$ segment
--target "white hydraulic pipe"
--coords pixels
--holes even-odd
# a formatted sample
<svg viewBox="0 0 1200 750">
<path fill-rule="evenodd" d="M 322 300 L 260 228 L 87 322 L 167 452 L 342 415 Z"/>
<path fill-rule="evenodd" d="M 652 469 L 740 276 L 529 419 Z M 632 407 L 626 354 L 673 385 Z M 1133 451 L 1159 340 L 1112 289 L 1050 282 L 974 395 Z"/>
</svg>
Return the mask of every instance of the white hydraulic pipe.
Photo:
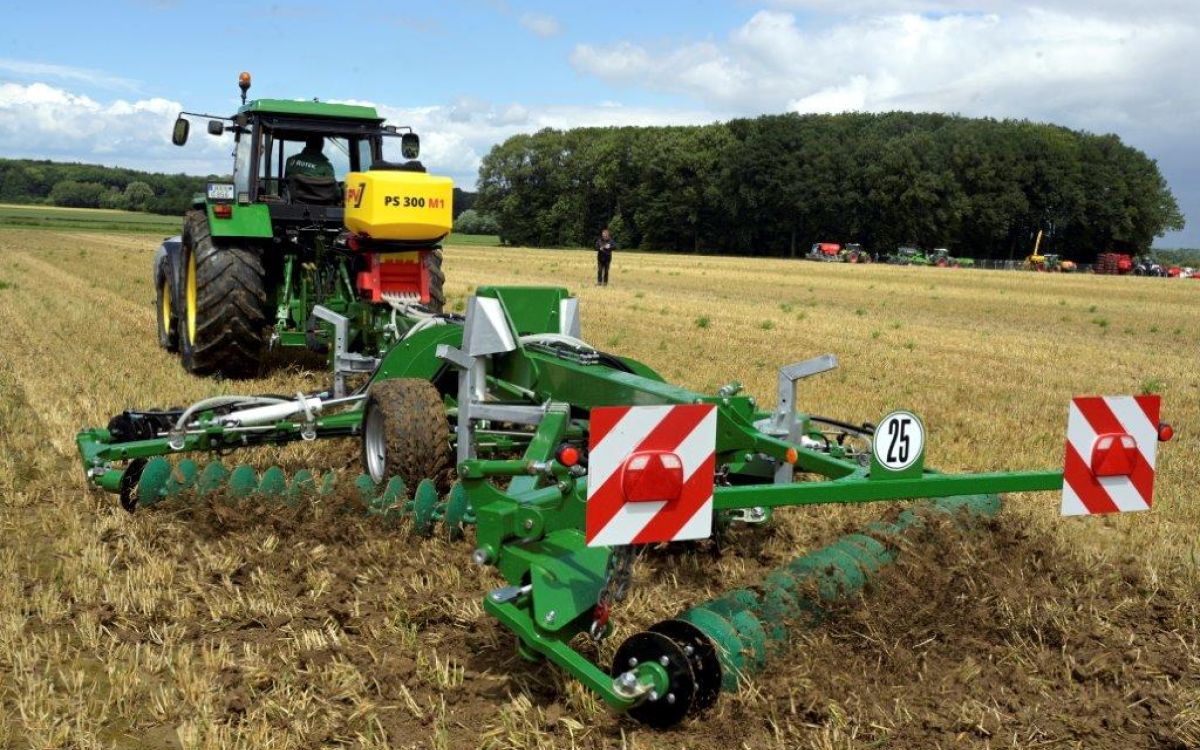
<svg viewBox="0 0 1200 750">
<path fill-rule="evenodd" d="M 304 414 L 308 422 L 312 420 L 313 416 L 320 413 L 324 406 L 322 399 L 318 397 L 311 397 L 235 411 L 220 417 L 221 423 L 226 426 L 249 426 L 269 424 L 283 420 L 298 414 Z"/>
<path fill-rule="evenodd" d="M 186 428 L 193 414 L 204 410 L 237 403 L 246 403 L 269 404 L 292 403 L 281 399 L 266 397 L 220 396 L 204 399 L 192 405 L 181 414 L 175 425 L 175 431 L 181 431 Z"/>
</svg>

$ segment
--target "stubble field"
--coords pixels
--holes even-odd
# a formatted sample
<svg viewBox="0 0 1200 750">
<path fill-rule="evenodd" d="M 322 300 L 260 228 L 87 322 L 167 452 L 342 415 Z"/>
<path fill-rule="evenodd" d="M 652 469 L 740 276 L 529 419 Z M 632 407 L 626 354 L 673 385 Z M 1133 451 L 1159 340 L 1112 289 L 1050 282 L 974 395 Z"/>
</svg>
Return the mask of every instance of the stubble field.
<svg viewBox="0 0 1200 750">
<path fill-rule="evenodd" d="M 839 370 L 801 383 L 799 404 L 815 414 L 870 421 L 899 406 L 915 410 L 929 425 L 928 463 L 948 471 L 1056 467 L 1061 463 L 1067 402 L 1073 394 L 1159 392 L 1179 436 L 1160 450 L 1156 507 L 1150 514 L 1060 520 L 1056 494 L 1014 495 L 989 533 L 965 538 L 934 526 L 862 600 L 813 632 L 798 633 L 786 656 L 706 715 L 667 732 L 648 731 L 615 717 L 553 667 L 521 662 L 508 633 L 482 613 L 479 601 L 500 579 L 469 564 L 470 541 L 425 540 L 325 506 L 296 511 L 174 504 L 129 516 L 109 497 L 87 492 L 75 454 L 74 433 L 128 407 L 172 406 L 218 392 L 290 392 L 322 386 L 324 373 L 283 365 L 258 382 L 219 383 L 191 378 L 155 344 L 150 262 L 155 241 L 146 235 L 0 229 L 0 748 L 598 747 L 657 748 L 1061 747 L 1184 748 L 1200 746 L 1200 511 L 1195 488 L 1200 476 L 1200 282 L 849 265 L 669 255 L 617 254 L 611 287 L 594 287 L 590 253 L 450 246 L 446 253 L 451 301 L 458 304 L 479 283 L 567 285 L 580 296 L 585 340 L 644 361 L 685 386 L 709 391 L 736 379 L 765 404 L 772 402 L 776 367 L 828 351 L 839 355 Z M 895 509 L 827 507 L 787 510 L 772 529 L 741 535 L 737 552 L 652 555 L 639 564 L 632 597 L 616 613 L 621 628 L 595 656 L 604 665 L 625 635 Z M 288 467 L 356 467 L 358 446 L 345 442 L 257 457 Z"/>
</svg>

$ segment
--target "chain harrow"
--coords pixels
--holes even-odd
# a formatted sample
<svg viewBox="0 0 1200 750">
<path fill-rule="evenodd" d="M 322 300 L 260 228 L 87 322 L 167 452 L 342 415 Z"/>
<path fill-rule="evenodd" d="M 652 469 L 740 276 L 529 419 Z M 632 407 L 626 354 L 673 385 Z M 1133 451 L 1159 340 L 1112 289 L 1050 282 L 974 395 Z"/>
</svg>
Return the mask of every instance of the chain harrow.
<svg viewBox="0 0 1200 750">
<path fill-rule="evenodd" d="M 636 548 L 630 544 L 612 547 L 606 566 L 604 585 L 599 593 L 594 611 L 594 618 L 589 630 L 590 637 L 596 643 L 600 643 L 608 634 L 608 623 L 614 605 L 622 601 L 627 594 L 632 578 L 633 565 L 637 555 Z"/>
<path fill-rule="evenodd" d="M 320 477 L 307 470 L 299 470 L 289 478 L 280 467 L 272 466 L 260 474 L 252 467 L 243 464 L 230 469 L 217 460 L 201 469 L 195 461 L 184 459 L 175 464 L 160 457 L 130 467 L 131 475 L 122 490 L 122 504 L 128 510 L 153 506 L 164 500 L 191 495 L 200 498 L 221 495 L 229 499 L 272 498 L 295 508 L 303 499 L 330 496 L 334 493 L 337 476 L 332 470 Z M 413 531 L 422 536 L 431 536 L 440 522 L 452 540 L 461 537 L 465 526 L 474 524 L 476 519 L 465 489 L 460 483 L 454 483 L 446 497 L 441 497 L 431 479 L 422 480 L 411 494 L 402 478 L 394 477 L 382 484 L 375 484 L 367 474 L 356 476 L 353 483 L 368 514 L 392 523 L 406 518 L 411 519 Z"/>
</svg>

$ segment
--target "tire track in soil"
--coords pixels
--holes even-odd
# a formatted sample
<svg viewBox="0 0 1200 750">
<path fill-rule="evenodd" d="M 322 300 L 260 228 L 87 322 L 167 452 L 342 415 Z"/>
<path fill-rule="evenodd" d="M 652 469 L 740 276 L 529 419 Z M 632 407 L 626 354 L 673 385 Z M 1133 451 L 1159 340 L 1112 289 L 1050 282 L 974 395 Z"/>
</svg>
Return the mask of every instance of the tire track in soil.
<svg viewBox="0 0 1200 750">
<path fill-rule="evenodd" d="M 74 452 L 73 433 L 87 420 L 94 420 L 97 406 L 112 402 L 131 390 L 146 389 L 156 378 L 144 369 L 129 365 L 152 358 L 137 354 L 135 350 L 149 348 L 140 342 L 132 343 L 118 333 L 115 337 L 112 326 L 96 327 L 97 311 L 115 295 L 90 289 L 77 277 L 58 272 L 43 275 L 30 271 L 44 269 L 46 265 L 22 254 L 13 259 L 12 267 L 21 271 L 18 292 L 37 298 L 33 306 L 41 312 L 37 320 L 30 320 L 11 305 L 0 305 L 0 324 L 7 332 L 12 350 L 30 353 L 10 360 L 15 380 L 20 383 L 34 409 L 54 408 L 46 417 L 47 441 L 63 455 Z M 116 320 L 105 317 L 117 332 L 122 322 L 136 320 L 135 306 L 127 303 L 124 310 L 114 310 Z M 86 369 L 78 367 L 82 361 L 90 364 Z"/>
<path fill-rule="evenodd" d="M 136 302 L 110 288 L 98 285 L 94 279 L 88 279 L 80 273 L 75 273 L 65 270 L 62 266 L 27 253 L 16 256 L 21 261 L 34 267 L 39 275 L 54 278 L 67 283 L 72 287 L 83 290 L 93 300 L 103 300 L 106 304 L 93 308 L 108 311 L 114 308 L 120 309 L 124 316 L 132 320 L 140 318 L 154 322 L 154 311 L 152 301 Z"/>
</svg>

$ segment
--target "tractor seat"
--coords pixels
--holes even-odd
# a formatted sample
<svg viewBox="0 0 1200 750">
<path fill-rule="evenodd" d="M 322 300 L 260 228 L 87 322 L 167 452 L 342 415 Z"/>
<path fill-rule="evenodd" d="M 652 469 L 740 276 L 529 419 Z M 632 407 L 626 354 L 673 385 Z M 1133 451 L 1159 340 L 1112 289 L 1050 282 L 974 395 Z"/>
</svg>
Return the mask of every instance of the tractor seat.
<svg viewBox="0 0 1200 750">
<path fill-rule="evenodd" d="M 315 177 L 304 175 L 290 175 L 285 180 L 288 202 L 294 204 L 327 206 L 340 205 L 342 201 L 342 195 L 337 182 L 333 177 Z"/>
<path fill-rule="evenodd" d="M 421 162 L 414 160 L 410 160 L 402 163 L 379 160 L 371 163 L 370 171 L 405 171 L 425 173 L 427 171 Z"/>
</svg>

